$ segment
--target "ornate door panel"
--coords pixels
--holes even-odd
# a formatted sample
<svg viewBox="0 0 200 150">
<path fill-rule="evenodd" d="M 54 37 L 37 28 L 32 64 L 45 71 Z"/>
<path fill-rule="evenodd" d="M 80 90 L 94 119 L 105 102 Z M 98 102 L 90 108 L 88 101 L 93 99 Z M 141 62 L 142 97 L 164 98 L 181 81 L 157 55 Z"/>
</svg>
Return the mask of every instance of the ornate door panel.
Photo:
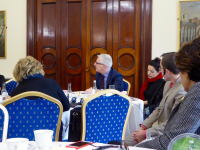
<svg viewBox="0 0 200 150">
<path fill-rule="evenodd" d="M 86 0 L 62 0 L 62 3 L 61 8 L 62 12 L 61 16 L 62 18 L 62 30 L 61 34 L 62 40 L 61 49 L 62 57 L 61 55 L 62 60 L 61 64 L 62 68 L 62 81 L 61 85 L 66 89 L 67 89 L 67 85 L 68 83 L 72 83 L 72 91 L 76 91 L 85 90 L 85 71 L 87 71 L 87 69 L 85 69 L 86 51 L 86 8 L 85 10 L 86 4 Z"/>
<path fill-rule="evenodd" d="M 93 80 L 95 80 L 95 76 L 96 72 L 94 65 L 95 62 L 97 58 L 97 54 L 103 53 L 107 53 L 111 55 L 112 57 L 112 0 L 88 0 L 87 3 L 87 35 L 86 56 L 86 67 L 90 71 L 86 72 L 86 88 L 92 87 Z"/>
<path fill-rule="evenodd" d="M 152 7 L 152 0 L 27 0 L 27 55 L 31 55 L 38 59 L 42 64 L 44 68 L 46 78 L 53 78 L 61 85 L 63 89 L 67 89 L 67 84 L 72 82 L 72 90 L 75 91 L 84 90 L 87 88 L 92 86 L 92 82 L 95 78 L 96 71 L 95 70 L 94 63 L 99 53 L 106 53 L 111 55 L 113 59 L 113 68 L 121 73 L 124 79 L 128 80 L 131 84 L 130 96 L 139 97 L 139 90 L 146 77 L 146 72 L 148 63 L 151 59 L 151 25 L 152 21 L 151 17 Z"/>
<path fill-rule="evenodd" d="M 60 2 L 55 0 L 38 0 L 37 3 L 37 59 L 42 63 L 45 73 L 45 78 L 54 78 L 59 84 L 60 82 L 60 74 L 61 76 L 60 69 L 60 41 L 60 13 L 59 9 L 60 5 Z"/>
<path fill-rule="evenodd" d="M 139 86 L 139 75 L 140 41 L 140 5 L 139 0 L 104 0 L 99 1 L 91 0 L 87 5 L 87 43 L 86 66 L 89 66 L 90 71 L 86 73 L 86 83 L 87 88 L 92 86 L 92 81 L 95 80 L 95 73 L 96 73 L 94 65 L 93 65 L 96 60 L 97 56 L 96 55 L 100 53 L 107 53 L 111 55 L 113 59 L 113 68 L 120 72 L 124 77 L 127 80 L 131 83 L 130 95 L 138 96 Z"/>
<path fill-rule="evenodd" d="M 132 96 L 138 96 L 139 90 L 139 69 L 140 63 L 139 65 L 140 59 L 140 6 L 140 0 L 114 0 L 114 5 L 115 9 L 113 11 L 113 63 L 113 67 L 120 72 L 123 76 L 123 78 L 129 81 L 131 85 L 130 94 Z"/>
</svg>

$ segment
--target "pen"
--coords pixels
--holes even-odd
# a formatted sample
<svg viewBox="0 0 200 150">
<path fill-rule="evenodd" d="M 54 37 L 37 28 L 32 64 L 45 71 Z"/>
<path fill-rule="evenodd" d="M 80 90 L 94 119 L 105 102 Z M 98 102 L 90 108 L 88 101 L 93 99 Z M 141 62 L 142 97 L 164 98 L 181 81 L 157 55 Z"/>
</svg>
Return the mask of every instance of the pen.
<svg viewBox="0 0 200 150">
<path fill-rule="evenodd" d="M 103 150 L 109 148 L 120 148 L 120 146 L 116 145 L 109 145 L 107 146 L 98 146 L 98 148 L 96 149 L 92 149 L 95 150 Z"/>
</svg>

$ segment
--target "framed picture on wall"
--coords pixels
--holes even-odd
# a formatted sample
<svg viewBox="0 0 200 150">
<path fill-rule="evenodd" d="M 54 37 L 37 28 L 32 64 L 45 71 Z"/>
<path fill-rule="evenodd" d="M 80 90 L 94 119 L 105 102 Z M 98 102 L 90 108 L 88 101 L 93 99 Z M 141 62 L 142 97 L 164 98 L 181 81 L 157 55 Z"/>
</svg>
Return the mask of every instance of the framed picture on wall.
<svg viewBox="0 0 200 150">
<path fill-rule="evenodd" d="M 192 1 L 180 1 L 179 3 L 180 15 L 179 19 L 180 23 L 180 48 L 184 42 L 187 42 L 192 40 L 199 36 L 200 36 L 200 1 L 194 0 L 195 1 L 190 0 Z"/>
<path fill-rule="evenodd" d="M 6 11 L 0 11 L 0 58 L 6 58 Z"/>
</svg>

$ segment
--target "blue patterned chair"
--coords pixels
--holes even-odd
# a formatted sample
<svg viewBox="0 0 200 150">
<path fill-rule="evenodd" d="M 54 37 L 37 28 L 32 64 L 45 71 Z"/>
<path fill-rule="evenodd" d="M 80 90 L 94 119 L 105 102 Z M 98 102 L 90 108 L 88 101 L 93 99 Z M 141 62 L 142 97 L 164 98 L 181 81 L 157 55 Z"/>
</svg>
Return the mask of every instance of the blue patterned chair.
<svg viewBox="0 0 200 150">
<path fill-rule="evenodd" d="M 82 117 L 82 127 L 81 140 L 86 141 L 98 142 L 102 143 L 106 143 L 110 141 L 119 141 L 124 140 L 125 133 L 126 129 L 126 127 L 130 113 L 132 104 L 131 99 L 127 96 L 116 90 L 108 89 L 109 90 L 104 90 L 97 93 L 89 97 L 83 102 L 82 107 L 81 113 Z M 104 95 L 107 93 L 113 93 L 113 95 L 109 96 Z"/>
<path fill-rule="evenodd" d="M 8 137 L 9 138 L 22 137 L 27 138 L 31 141 L 34 140 L 34 135 L 33 131 L 35 130 L 42 129 L 46 129 L 53 130 L 54 134 L 53 141 L 58 141 L 59 132 L 61 123 L 61 119 L 63 110 L 62 104 L 56 99 L 40 92 L 29 91 L 31 92 L 25 92 L 16 96 L 13 97 L 7 100 L 2 103 L 7 109 L 9 114 Z M 25 98 L 30 96 L 33 96 L 37 98 L 33 100 L 29 100 Z"/>
<path fill-rule="evenodd" d="M 1 142 L 5 142 L 5 141 L 7 137 L 8 123 L 8 112 L 6 108 L 2 105 L 0 103 L 0 142 L 3 141 Z"/>
<path fill-rule="evenodd" d="M 123 79 L 124 91 L 127 91 L 127 95 L 129 95 L 131 85 L 130 84 L 127 80 Z"/>
<path fill-rule="evenodd" d="M 10 95 L 12 91 L 17 85 L 17 83 L 14 78 L 9 80 L 6 82 L 6 87 L 8 94 L 9 95 Z"/>
</svg>

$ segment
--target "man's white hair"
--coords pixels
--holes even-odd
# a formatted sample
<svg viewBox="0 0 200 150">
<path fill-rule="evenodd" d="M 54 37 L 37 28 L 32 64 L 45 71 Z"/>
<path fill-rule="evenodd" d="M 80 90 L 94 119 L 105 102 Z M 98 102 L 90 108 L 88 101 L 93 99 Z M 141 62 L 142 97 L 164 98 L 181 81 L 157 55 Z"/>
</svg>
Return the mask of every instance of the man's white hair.
<svg viewBox="0 0 200 150">
<path fill-rule="evenodd" d="M 107 54 L 101 54 L 96 56 L 98 56 L 98 58 L 101 58 L 101 63 L 105 65 L 106 65 L 107 68 L 111 68 L 113 64 L 111 56 Z"/>
</svg>

